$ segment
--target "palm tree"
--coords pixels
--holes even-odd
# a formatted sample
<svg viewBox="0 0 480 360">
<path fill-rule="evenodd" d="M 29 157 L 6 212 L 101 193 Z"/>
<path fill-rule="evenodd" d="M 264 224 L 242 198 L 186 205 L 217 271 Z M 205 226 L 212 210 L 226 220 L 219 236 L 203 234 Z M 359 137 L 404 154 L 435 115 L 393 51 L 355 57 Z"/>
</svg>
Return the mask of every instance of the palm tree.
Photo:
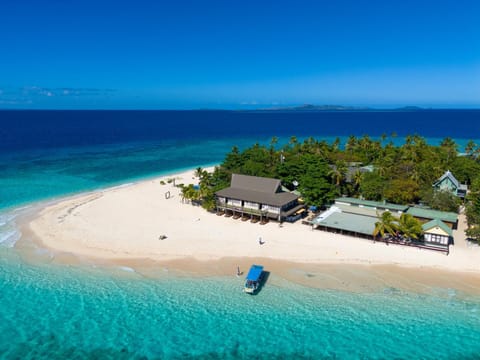
<svg viewBox="0 0 480 360">
<path fill-rule="evenodd" d="M 396 224 L 397 220 L 389 211 L 385 211 L 380 216 L 377 214 L 379 221 L 375 223 L 375 228 L 372 235 L 375 239 L 379 233 L 383 238 L 387 234 L 391 235 L 395 235 L 397 231 L 397 226 Z"/>
<path fill-rule="evenodd" d="M 444 150 L 446 157 L 446 166 L 450 165 L 451 161 L 457 156 L 457 145 L 453 139 L 449 137 L 445 137 L 442 141 L 440 145 L 440 148 Z"/>
<path fill-rule="evenodd" d="M 372 142 L 369 136 L 368 135 L 364 135 L 361 139 L 358 140 L 358 144 L 360 148 L 363 152 L 364 160 L 365 161 L 368 163 L 370 163 L 371 159 L 370 158 L 370 151 L 372 147 Z"/>
<path fill-rule="evenodd" d="M 279 141 L 278 137 L 274 136 L 273 136 L 270 142 L 270 146 L 271 148 L 275 148 L 275 147 L 278 143 L 278 139 Z"/>
<path fill-rule="evenodd" d="M 324 140 L 321 141 L 317 143 L 316 154 L 325 160 L 328 159 L 330 151 L 328 142 Z"/>
<path fill-rule="evenodd" d="M 199 180 L 202 178 L 204 170 L 200 167 L 199 167 L 195 169 L 194 176 L 198 178 L 199 178 Z"/>
<path fill-rule="evenodd" d="M 276 146 L 278 143 L 278 138 L 275 136 L 273 136 L 270 142 L 269 155 L 270 167 L 273 167 L 277 158 L 276 153 Z"/>
<path fill-rule="evenodd" d="M 339 137 L 336 137 L 336 138 L 332 144 L 332 151 L 337 151 L 339 147 L 341 142 Z"/>
<path fill-rule="evenodd" d="M 186 186 L 182 184 L 181 189 L 182 198 L 182 202 L 185 202 L 185 200 L 188 204 L 188 201 L 192 199 L 192 195 L 191 191 L 190 186 Z M 193 186 L 192 187 L 193 189 Z"/>
<path fill-rule="evenodd" d="M 394 169 L 395 163 L 396 160 L 390 154 L 386 154 L 383 158 L 379 159 L 378 163 L 376 164 L 375 169 L 381 177 L 391 179 L 393 174 L 392 173 L 392 169 Z"/>
<path fill-rule="evenodd" d="M 422 226 L 421 222 L 409 214 L 404 213 L 400 216 L 399 223 L 399 230 L 403 235 L 405 237 L 409 239 L 415 239 L 415 240 L 419 239 L 423 232 Z"/>
<path fill-rule="evenodd" d="M 470 156 L 472 156 L 475 152 L 476 148 L 477 150 L 477 145 L 473 140 L 469 140 L 465 147 L 465 152 Z"/>
<path fill-rule="evenodd" d="M 357 191 L 358 191 L 363 180 L 363 173 L 359 170 L 357 170 L 353 175 L 353 184 L 356 192 Z"/>
<path fill-rule="evenodd" d="M 329 176 L 331 177 L 334 184 L 338 187 L 340 186 L 345 178 L 345 175 L 347 171 L 346 163 L 342 161 L 338 161 L 332 168 L 329 172 Z"/>
<path fill-rule="evenodd" d="M 390 141 L 389 140 L 389 144 L 393 147 L 395 143 L 395 140 L 397 137 L 398 136 L 396 132 L 392 132 L 389 137 Z"/>
<path fill-rule="evenodd" d="M 350 135 L 345 145 L 345 149 L 349 154 L 351 159 L 353 157 L 353 153 L 357 144 L 357 140 L 355 136 L 354 135 Z"/>
</svg>

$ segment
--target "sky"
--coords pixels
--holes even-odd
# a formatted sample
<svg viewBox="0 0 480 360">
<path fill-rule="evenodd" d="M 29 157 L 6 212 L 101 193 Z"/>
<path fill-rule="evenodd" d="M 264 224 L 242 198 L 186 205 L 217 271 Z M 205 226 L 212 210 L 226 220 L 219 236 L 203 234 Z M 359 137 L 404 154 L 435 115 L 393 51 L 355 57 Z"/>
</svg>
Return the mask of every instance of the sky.
<svg viewBox="0 0 480 360">
<path fill-rule="evenodd" d="M 411 105 L 440 108 L 480 108 L 480 0 L 393 0 L 389 1 L 361 0 L 276 1 L 142 0 L 131 1 L 89 0 L 2 0 L 0 16 L 0 109 L 197 109 L 201 108 L 232 109 L 279 107 L 306 104 L 338 104 L 355 106 L 392 107 Z"/>
</svg>

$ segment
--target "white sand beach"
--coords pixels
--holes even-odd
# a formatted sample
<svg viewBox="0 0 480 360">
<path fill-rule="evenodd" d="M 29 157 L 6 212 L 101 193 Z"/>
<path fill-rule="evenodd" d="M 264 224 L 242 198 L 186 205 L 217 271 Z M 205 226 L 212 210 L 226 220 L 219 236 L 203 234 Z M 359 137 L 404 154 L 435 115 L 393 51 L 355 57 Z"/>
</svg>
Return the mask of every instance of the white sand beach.
<svg viewBox="0 0 480 360">
<path fill-rule="evenodd" d="M 285 261 L 310 264 L 343 264 L 396 265 L 413 268 L 434 268 L 442 270 L 480 274 L 480 247 L 467 245 L 463 234 L 464 216 L 460 216 L 460 227 L 454 234 L 456 245 L 451 247 L 450 256 L 438 252 L 381 243 L 315 230 L 298 222 L 294 224 L 286 223 L 281 227 L 275 222 L 261 225 L 212 214 L 197 206 L 182 202 L 180 190 L 171 182 L 161 186 L 160 182 L 175 178 L 176 184 L 197 183 L 193 170 L 125 186 L 109 189 L 65 199 L 44 208 L 25 225 L 34 237 L 45 246 L 58 252 L 106 260 L 123 260 L 146 259 L 161 261 L 188 259 L 203 261 L 219 260 L 225 258 L 248 258 L 247 263 L 260 259 Z M 259 245 L 259 237 L 264 241 Z M 165 196 L 169 191 L 170 199 Z"/>
</svg>

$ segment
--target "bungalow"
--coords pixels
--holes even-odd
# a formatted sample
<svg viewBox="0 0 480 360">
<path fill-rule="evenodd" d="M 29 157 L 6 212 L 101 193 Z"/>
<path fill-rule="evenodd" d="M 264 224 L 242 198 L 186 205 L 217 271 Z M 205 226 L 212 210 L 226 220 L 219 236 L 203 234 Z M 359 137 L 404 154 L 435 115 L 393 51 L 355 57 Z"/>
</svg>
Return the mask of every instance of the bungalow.
<svg viewBox="0 0 480 360">
<path fill-rule="evenodd" d="M 429 243 L 435 245 L 440 245 L 447 246 L 453 242 L 453 233 L 451 228 L 439 219 L 435 219 L 422 225 L 422 228 L 424 232 L 424 239 L 425 243 Z"/>
<path fill-rule="evenodd" d="M 229 211 L 235 214 L 255 216 L 262 218 L 268 218 L 277 220 L 281 222 L 290 216 L 302 210 L 304 206 L 298 202 L 299 196 L 289 192 L 283 192 L 280 180 L 276 179 L 236 174 L 232 174 L 231 186 L 216 192 L 216 202 L 217 210 L 222 211 Z"/>
<path fill-rule="evenodd" d="M 428 222 L 432 220 L 440 220 L 450 228 L 455 229 L 457 228 L 458 218 L 458 214 L 451 212 L 445 212 L 417 206 L 413 206 L 408 208 L 406 212 L 419 220 L 423 222 Z"/>
<path fill-rule="evenodd" d="M 463 199 L 466 195 L 468 189 L 467 185 L 461 184 L 459 182 L 450 171 L 446 171 L 432 186 L 437 190 L 450 192 L 455 195 Z"/>
</svg>

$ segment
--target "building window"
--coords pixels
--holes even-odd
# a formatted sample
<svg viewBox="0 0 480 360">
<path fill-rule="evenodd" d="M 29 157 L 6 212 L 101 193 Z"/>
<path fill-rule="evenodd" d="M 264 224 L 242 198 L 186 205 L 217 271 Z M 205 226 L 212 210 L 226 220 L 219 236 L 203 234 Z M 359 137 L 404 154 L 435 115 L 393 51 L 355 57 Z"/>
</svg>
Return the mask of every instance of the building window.
<svg viewBox="0 0 480 360">
<path fill-rule="evenodd" d="M 259 204 L 257 203 L 245 201 L 244 203 L 244 207 L 249 209 L 253 209 L 258 210 L 259 208 Z"/>
<path fill-rule="evenodd" d="M 430 242 L 440 244 L 447 245 L 448 243 L 448 237 L 442 235 L 434 234 L 426 234 L 426 240 Z"/>
<path fill-rule="evenodd" d="M 267 211 L 270 213 L 274 213 L 278 214 L 280 210 L 280 208 L 275 206 L 267 205 L 262 205 L 262 210 Z"/>
<path fill-rule="evenodd" d="M 228 202 L 230 205 L 235 206 L 241 207 L 242 206 L 242 202 L 241 200 L 237 200 L 229 199 Z"/>
</svg>

